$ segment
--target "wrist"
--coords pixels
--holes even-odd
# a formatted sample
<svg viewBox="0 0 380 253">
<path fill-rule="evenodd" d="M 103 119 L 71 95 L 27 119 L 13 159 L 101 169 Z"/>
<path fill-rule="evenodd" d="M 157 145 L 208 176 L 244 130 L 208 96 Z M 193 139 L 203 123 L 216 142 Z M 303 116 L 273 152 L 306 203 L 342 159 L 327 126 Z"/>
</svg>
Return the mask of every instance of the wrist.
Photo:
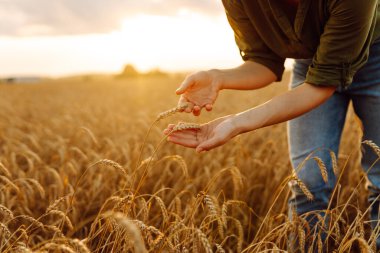
<svg viewBox="0 0 380 253">
<path fill-rule="evenodd" d="M 248 123 L 247 125 L 247 120 L 240 114 L 233 114 L 235 115 L 231 115 L 229 119 L 231 123 L 232 127 L 232 132 L 233 136 L 236 136 L 246 132 L 249 132 L 250 130 Z"/>
<path fill-rule="evenodd" d="M 225 79 L 225 74 L 222 70 L 218 69 L 211 69 L 209 70 L 208 71 L 209 75 L 210 75 L 212 80 L 212 84 L 217 90 L 221 90 L 225 89 L 225 83 L 226 77 Z"/>
<path fill-rule="evenodd" d="M 236 114 L 231 117 L 232 124 L 234 125 L 234 130 L 237 134 L 235 135 L 237 135 L 248 132 L 253 131 L 262 127 L 263 127 L 263 123 L 266 119 L 260 116 L 262 115 L 261 111 L 257 108 L 252 108 L 252 109 Z"/>
</svg>

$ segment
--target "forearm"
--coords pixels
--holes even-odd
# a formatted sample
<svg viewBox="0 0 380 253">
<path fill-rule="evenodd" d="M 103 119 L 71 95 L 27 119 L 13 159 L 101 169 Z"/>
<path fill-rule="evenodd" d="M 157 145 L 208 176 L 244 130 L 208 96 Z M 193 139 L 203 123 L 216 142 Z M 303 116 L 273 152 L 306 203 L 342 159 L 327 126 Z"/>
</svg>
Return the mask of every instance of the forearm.
<svg viewBox="0 0 380 253">
<path fill-rule="evenodd" d="M 258 89 L 270 84 L 276 80 L 276 75 L 269 69 L 263 65 L 255 62 L 250 61 L 246 61 L 241 65 L 235 68 L 230 69 L 218 70 L 210 70 L 220 77 L 220 89 L 248 90 Z"/>
<path fill-rule="evenodd" d="M 243 133 L 290 120 L 310 111 L 325 102 L 334 92 L 336 88 L 328 87 L 317 87 L 306 83 L 298 87 L 281 95 L 276 97 L 269 101 L 259 106 L 236 115 L 233 120 L 237 130 L 239 133 Z"/>
</svg>

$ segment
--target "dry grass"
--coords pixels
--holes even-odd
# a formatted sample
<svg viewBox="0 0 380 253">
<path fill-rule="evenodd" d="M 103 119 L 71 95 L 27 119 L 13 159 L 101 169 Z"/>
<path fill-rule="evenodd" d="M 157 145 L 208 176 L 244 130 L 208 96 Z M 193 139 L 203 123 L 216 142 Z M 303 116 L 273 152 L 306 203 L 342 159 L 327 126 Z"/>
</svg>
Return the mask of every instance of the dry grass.
<svg viewBox="0 0 380 253">
<path fill-rule="evenodd" d="M 222 115 L 241 111 L 257 104 L 286 89 L 285 83 L 254 92 L 225 92 L 220 96 L 213 112 L 205 113 L 200 119 L 179 113 L 177 108 L 156 116 L 178 103 L 173 91 L 182 78 L 166 79 L 140 79 L 123 81 L 107 80 L 87 82 L 75 81 L 68 83 L 64 81 L 33 85 L 0 85 L 0 189 L 0 252 L 285 252 L 290 236 L 297 236 L 301 243 L 312 242 L 317 252 L 328 246 L 328 252 L 371 252 L 376 234 L 369 231 L 364 174 L 359 166 L 360 130 L 352 116 L 348 118 L 349 124 L 344 133 L 340 155 L 331 154 L 335 173 L 340 177 L 330 209 L 325 211 L 331 218 L 328 227 L 328 244 L 322 245 L 321 236 L 308 228 L 305 220 L 309 214 L 289 220 L 287 216 L 288 182 L 294 179 L 288 158 L 285 123 L 238 137 L 223 147 L 200 155 L 191 150 L 166 143 L 162 131 L 167 124 L 182 121 L 195 123 L 191 125 L 178 125 L 178 128 L 198 128 L 200 123 Z M 313 157 L 320 167 L 323 178 L 327 181 L 326 165 L 317 157 Z M 365 142 L 378 154 L 380 149 L 373 142 Z M 323 217 L 317 215 L 320 226 L 325 226 Z"/>
</svg>

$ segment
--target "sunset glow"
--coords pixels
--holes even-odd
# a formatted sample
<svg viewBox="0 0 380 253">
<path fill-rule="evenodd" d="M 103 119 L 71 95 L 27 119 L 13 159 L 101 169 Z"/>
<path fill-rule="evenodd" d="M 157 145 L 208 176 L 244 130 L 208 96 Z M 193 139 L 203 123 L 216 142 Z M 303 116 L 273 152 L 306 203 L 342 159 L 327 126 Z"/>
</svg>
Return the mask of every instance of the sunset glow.
<svg viewBox="0 0 380 253">
<path fill-rule="evenodd" d="M 25 37 L 5 37 L 0 40 L 0 54 L 5 61 L 0 62 L 0 75 L 15 74 L 40 75 L 64 75 L 73 73 L 92 72 L 111 72 L 120 71 L 124 64 L 131 63 L 142 71 L 152 68 L 158 68 L 170 71 L 194 70 L 204 68 L 233 66 L 241 62 L 234 40 L 232 32 L 224 16 L 210 17 L 182 10 L 175 16 L 139 15 L 124 19 L 118 30 L 105 34 L 65 36 Z"/>
<path fill-rule="evenodd" d="M 120 19 L 119 24 L 107 32 L 76 34 L 46 34 L 49 30 L 47 25 L 41 30 L 42 25 L 26 24 L 20 26 L 19 35 L 0 35 L 0 53 L 2 60 L 0 64 L 0 76 L 19 75 L 38 75 L 57 76 L 88 73 L 113 73 L 121 71 L 125 64 L 133 64 L 141 71 L 157 68 L 167 71 L 189 71 L 213 68 L 223 68 L 235 66 L 242 62 L 235 44 L 233 33 L 228 23 L 220 2 L 215 2 L 213 13 L 209 14 L 184 8 L 180 8 L 170 15 L 149 14 L 143 10 Z"/>
<path fill-rule="evenodd" d="M 152 68 L 160 66 L 165 69 L 174 70 L 205 68 L 213 66 L 218 67 L 224 67 L 236 65 L 241 61 L 234 41 L 233 34 L 224 16 L 213 18 L 209 18 L 195 13 L 183 12 L 175 17 L 153 16 L 142 15 L 132 19 L 126 19 L 123 23 L 122 29 L 119 33 L 122 45 L 119 47 L 124 48 L 127 60 L 136 64 L 139 68 L 144 69 Z"/>
</svg>

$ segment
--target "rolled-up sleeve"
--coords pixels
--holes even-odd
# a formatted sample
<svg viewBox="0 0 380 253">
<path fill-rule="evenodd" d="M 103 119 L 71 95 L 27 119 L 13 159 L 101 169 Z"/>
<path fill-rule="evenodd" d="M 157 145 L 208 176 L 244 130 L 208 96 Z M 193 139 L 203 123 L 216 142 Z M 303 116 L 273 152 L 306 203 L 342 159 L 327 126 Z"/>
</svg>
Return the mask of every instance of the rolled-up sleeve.
<svg viewBox="0 0 380 253">
<path fill-rule="evenodd" d="M 226 12 L 227 18 L 234 32 L 235 38 L 236 43 L 240 51 L 240 54 L 243 60 L 245 61 L 249 60 L 263 65 L 270 69 L 277 77 L 277 81 L 281 81 L 284 70 L 284 65 L 285 59 L 277 55 L 271 50 L 267 47 L 258 34 L 245 12 L 243 6 L 239 0 L 229 1 L 231 0 L 222 0 Z"/>
<path fill-rule="evenodd" d="M 325 25 L 323 34 L 320 38 L 320 42 L 306 77 L 306 82 L 311 84 L 323 86 L 333 86 L 345 88 L 351 84 L 355 73 L 368 61 L 369 50 L 376 23 L 376 12 L 378 0 L 333 0 L 329 6 L 329 17 Z"/>
</svg>

